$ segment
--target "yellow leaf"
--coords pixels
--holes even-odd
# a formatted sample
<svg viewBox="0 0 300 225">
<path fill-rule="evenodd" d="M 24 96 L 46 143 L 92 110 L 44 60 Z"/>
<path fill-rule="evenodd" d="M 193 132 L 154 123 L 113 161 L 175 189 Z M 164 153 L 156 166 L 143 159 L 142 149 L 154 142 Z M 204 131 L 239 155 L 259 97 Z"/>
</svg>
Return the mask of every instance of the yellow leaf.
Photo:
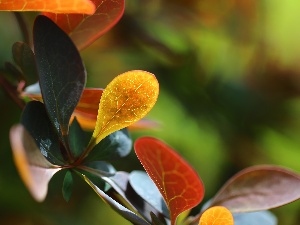
<svg viewBox="0 0 300 225">
<path fill-rule="evenodd" d="M 216 207 L 212 207 L 206 210 L 202 215 L 199 222 L 199 225 L 233 225 L 234 223 L 233 217 L 230 211 L 226 208 L 222 206 L 214 206 Z"/>
<path fill-rule="evenodd" d="M 159 85 L 157 80 L 154 75 L 146 71 L 134 70 L 122 74 L 116 77 L 105 89 L 101 97 L 95 129 L 93 133 L 89 148 L 91 148 L 102 140 L 106 136 L 116 131 L 126 127 L 134 123 L 144 117 L 151 109 L 154 105 L 157 99 L 159 91 Z"/>
<path fill-rule="evenodd" d="M 40 11 L 58 13 L 70 13 L 89 14 L 93 14 L 95 11 L 95 5 L 89 0 L 0 0 L 0 10 L 11 11 Z"/>
</svg>

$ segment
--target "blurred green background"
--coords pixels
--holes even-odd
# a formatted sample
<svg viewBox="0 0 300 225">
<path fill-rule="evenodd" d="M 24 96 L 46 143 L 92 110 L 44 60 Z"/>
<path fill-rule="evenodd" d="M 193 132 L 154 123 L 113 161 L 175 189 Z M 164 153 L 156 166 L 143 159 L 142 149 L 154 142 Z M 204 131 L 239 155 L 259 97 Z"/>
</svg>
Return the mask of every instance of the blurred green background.
<svg viewBox="0 0 300 225">
<path fill-rule="evenodd" d="M 236 172 L 248 166 L 259 164 L 277 164 L 300 172 L 300 42 L 299 14 L 300 4 L 298 0 L 281 1 L 277 0 L 144 0 L 131 0 L 126 3 L 125 15 L 115 27 L 92 45 L 81 53 L 88 72 L 88 87 L 105 87 L 116 75 L 132 69 L 146 70 L 155 74 L 160 84 L 160 94 L 157 104 L 147 117 L 159 123 L 159 127 L 153 130 L 136 131 L 131 134 L 135 139 L 145 134 L 160 138 L 177 150 L 198 172 L 206 185 L 206 196 L 204 201 L 212 197 L 224 182 Z M 20 110 L 1 88 L 0 91 L 1 129 L 0 146 L 0 224 L 18 224 L 22 225 L 41 224 L 49 225 L 64 224 L 81 225 L 108 224 L 112 225 L 129 224 L 104 204 L 88 186 L 77 178 L 74 193 L 69 203 L 64 202 L 61 193 L 63 173 L 55 175 L 49 186 L 49 193 L 45 202 L 37 204 L 31 197 L 21 181 L 14 165 L 8 139 L 8 133 L 11 126 L 19 121 Z M 6 61 L 12 61 L 10 46 L 16 41 L 22 40 L 13 14 L 0 11 L 0 69 Z M 290 225 L 300 225 L 300 202 L 298 201 L 271 211 L 278 216 L 279 224 Z M 112 163 L 117 169 L 128 171 L 142 169 L 133 152 L 127 158 Z M 34 14 L 24 13 L 31 29 Z"/>
</svg>

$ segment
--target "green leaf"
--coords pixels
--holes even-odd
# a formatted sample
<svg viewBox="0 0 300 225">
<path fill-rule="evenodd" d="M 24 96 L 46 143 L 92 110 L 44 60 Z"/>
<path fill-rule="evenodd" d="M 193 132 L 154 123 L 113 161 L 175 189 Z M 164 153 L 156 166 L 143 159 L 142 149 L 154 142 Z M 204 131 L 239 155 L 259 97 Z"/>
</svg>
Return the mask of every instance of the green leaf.
<svg viewBox="0 0 300 225">
<path fill-rule="evenodd" d="M 111 134 L 106 137 L 96 145 L 87 157 L 85 161 L 100 160 L 109 160 L 121 158 L 127 156 L 130 152 L 132 148 L 132 141 L 129 133 L 127 129 L 126 128 L 115 132 Z"/>
<path fill-rule="evenodd" d="M 120 204 L 120 203 L 117 202 L 105 193 L 90 181 L 87 177 L 83 175 L 84 180 L 89 184 L 98 195 L 106 204 L 110 205 L 110 207 L 126 219 L 132 223 L 136 225 L 150 225 L 149 223 L 144 220 L 136 214 Z"/>
<path fill-rule="evenodd" d="M 169 211 L 161 194 L 157 187 L 145 171 L 132 171 L 129 176 L 129 182 L 131 186 L 138 195 L 140 196 L 157 210 L 161 213 L 165 215 L 166 217 L 170 218 Z"/>
<path fill-rule="evenodd" d="M 40 15 L 35 20 L 33 31 L 33 39 L 40 84 L 44 103 L 50 118 L 53 124 L 64 142 L 67 146 L 67 142 L 66 138 L 69 132 L 69 124 L 71 116 L 82 94 L 86 79 L 86 72 L 81 58 L 77 49 L 68 36 L 52 21 L 48 18 Z"/>
<path fill-rule="evenodd" d="M 52 164 L 48 161 L 45 158 L 41 153 L 34 140 L 31 136 L 27 131 L 23 125 L 19 124 L 12 127 L 10 131 L 10 141 L 13 153 L 14 160 L 19 173 L 23 181 L 31 194 L 35 200 L 39 201 L 43 201 L 45 199 L 48 189 L 48 184 L 53 175 L 61 169 L 61 168 Z"/>
<path fill-rule="evenodd" d="M 62 192 L 64 198 L 67 202 L 69 201 L 72 194 L 73 180 L 72 172 L 69 170 L 68 170 L 65 175 L 63 183 Z"/>
<path fill-rule="evenodd" d="M 300 175 L 292 171 L 282 167 L 270 165 L 265 165 L 261 166 L 255 166 L 247 168 L 239 172 L 226 182 L 213 199 L 211 203 L 212 206 L 221 205 L 226 207 L 233 212 L 246 212 L 266 210 L 284 205 L 297 200 L 300 198 Z"/>
<path fill-rule="evenodd" d="M 28 44 L 20 42 L 13 43 L 12 50 L 14 60 L 16 63 L 21 69 L 26 79 L 26 86 L 29 85 L 36 83 L 38 80 L 38 75 L 36 66 L 35 57 L 33 52 Z"/>
<path fill-rule="evenodd" d="M 81 129 L 80 125 L 75 117 L 70 127 L 69 138 L 69 144 L 71 152 L 74 158 L 77 158 L 82 154 L 86 147 L 88 143 L 90 137 L 88 136 L 86 132 L 85 132 Z"/>
<path fill-rule="evenodd" d="M 50 121 L 44 105 L 44 104 L 38 101 L 32 101 L 27 104 L 22 113 L 21 122 L 32 136 L 40 150 L 41 153 L 52 163 L 58 165 L 64 165 L 64 158 L 61 151 L 59 143 L 59 139 Z"/>
<path fill-rule="evenodd" d="M 267 225 L 277 225 L 277 219 L 274 214 L 273 214 L 269 211 L 259 211 L 257 212 L 239 213 L 237 213 L 233 214 L 234 220 L 234 224 L 237 225 L 262 225 L 260 224 Z"/>
</svg>

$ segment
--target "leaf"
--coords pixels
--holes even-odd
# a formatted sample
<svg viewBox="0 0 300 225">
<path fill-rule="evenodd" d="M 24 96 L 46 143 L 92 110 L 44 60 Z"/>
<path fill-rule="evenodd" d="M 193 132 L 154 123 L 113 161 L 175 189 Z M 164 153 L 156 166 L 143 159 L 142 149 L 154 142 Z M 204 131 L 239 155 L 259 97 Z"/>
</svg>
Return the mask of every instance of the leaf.
<svg viewBox="0 0 300 225">
<path fill-rule="evenodd" d="M 19 173 L 23 181 L 31 194 L 36 201 L 43 201 L 46 196 L 48 188 L 48 184 L 53 175 L 61 169 L 61 168 L 52 164 L 44 158 L 39 149 L 36 145 L 34 140 L 26 130 L 23 125 L 19 124 L 12 127 L 10 131 L 10 141 L 13 153 L 14 160 Z"/>
<path fill-rule="evenodd" d="M 257 212 L 239 213 L 237 213 L 233 214 L 234 220 L 234 224 L 237 225 L 262 225 L 260 224 L 267 225 L 277 225 L 277 218 L 269 211 L 259 211 Z"/>
<path fill-rule="evenodd" d="M 40 151 L 43 155 L 45 157 L 52 163 L 59 165 L 64 165 L 65 161 L 60 148 L 59 141 L 58 137 L 50 121 L 44 105 L 43 103 L 36 101 L 30 101 L 25 107 L 22 113 L 21 118 L 21 122 L 28 131 L 35 141 L 36 145 L 39 147 Z"/>
<path fill-rule="evenodd" d="M 148 174 L 143 171 L 132 171 L 129 176 L 129 181 L 131 186 L 138 195 L 140 196 L 151 205 L 161 213 L 165 215 L 165 216 L 169 218 L 169 213 L 166 205 L 162 197 L 162 196 L 157 187 L 151 179 L 149 178 Z"/>
<path fill-rule="evenodd" d="M 71 116 L 82 94 L 86 80 L 86 72 L 78 51 L 68 36 L 54 23 L 48 18 L 44 16 L 38 16 L 35 21 L 33 30 L 34 38 L 34 45 L 40 84 L 43 100 L 50 118 L 54 126 L 62 138 L 63 142 L 69 131 L 68 129 Z"/>
<path fill-rule="evenodd" d="M 230 211 L 226 208 L 222 206 L 217 206 L 209 208 L 202 214 L 202 215 L 199 222 L 199 225 L 234 225 L 233 217 Z"/>
<path fill-rule="evenodd" d="M 109 135 L 103 139 L 100 143 L 95 146 L 91 152 L 84 161 L 101 160 L 113 160 L 121 158 L 127 156 L 130 152 L 132 148 L 132 141 L 127 129 L 123 129 L 115 132 Z"/>
<path fill-rule="evenodd" d="M 107 195 L 100 189 L 89 180 L 86 176 L 82 175 L 84 179 L 93 189 L 98 195 L 106 204 L 110 205 L 112 209 L 113 209 L 123 217 L 129 221 L 134 224 L 141 225 L 150 225 L 150 224 L 131 211 L 126 208 L 117 202 Z"/>
<path fill-rule="evenodd" d="M 1 0 L 0 3 L 0 10 L 11 11 L 40 11 L 58 13 L 72 13 L 89 14 L 93 14 L 95 10 L 95 6 L 91 1 L 87 0 Z"/>
<path fill-rule="evenodd" d="M 30 85 L 36 83 L 38 80 L 38 76 L 35 59 L 34 53 L 32 51 L 29 45 L 25 43 L 19 42 L 17 42 L 13 44 L 12 48 L 13 56 L 14 60 L 21 69 L 25 76 L 26 80 L 26 85 Z"/>
<path fill-rule="evenodd" d="M 70 14 L 63 14 L 43 13 L 50 18 L 69 35 L 79 50 L 81 50 L 85 48 L 92 43 L 109 30 L 119 21 L 122 16 L 124 12 L 125 6 L 125 0 L 90 0 L 96 5 L 96 10 L 94 14 L 89 16 L 88 15 Z"/>
<path fill-rule="evenodd" d="M 71 152 L 74 158 L 77 159 L 84 151 L 88 142 L 88 136 L 81 128 L 76 118 L 75 117 L 70 127 L 69 138 L 69 144 Z"/>
<path fill-rule="evenodd" d="M 124 73 L 118 76 L 111 82 L 107 86 L 103 93 L 100 101 L 96 125 L 91 139 L 89 148 L 91 149 L 94 145 L 98 144 L 104 137 L 114 132 L 130 125 L 144 117 L 151 109 L 154 105 L 157 99 L 159 90 L 159 85 L 154 75 L 144 71 L 136 70 Z"/>
<path fill-rule="evenodd" d="M 148 137 L 138 138 L 134 145 L 135 152 L 146 171 L 150 177 L 154 182 L 160 191 L 165 200 L 170 211 L 171 224 L 174 225 L 177 217 L 181 213 L 199 204 L 204 195 L 204 187 L 201 180 L 189 164 L 180 157 L 177 153 L 164 143 L 154 138 Z"/>
<path fill-rule="evenodd" d="M 292 171 L 289 170 L 282 167 L 269 165 L 263 165 L 261 166 L 256 166 L 250 167 L 241 171 L 228 180 L 215 196 L 212 201 L 211 205 L 222 205 L 228 208 L 232 212 L 245 212 L 265 210 L 281 206 L 294 201 L 300 198 L 300 176 Z"/>
<path fill-rule="evenodd" d="M 73 181 L 73 177 L 71 172 L 72 171 L 68 170 L 65 175 L 63 183 L 62 192 L 64 198 L 67 202 L 69 201 L 72 194 Z"/>
</svg>

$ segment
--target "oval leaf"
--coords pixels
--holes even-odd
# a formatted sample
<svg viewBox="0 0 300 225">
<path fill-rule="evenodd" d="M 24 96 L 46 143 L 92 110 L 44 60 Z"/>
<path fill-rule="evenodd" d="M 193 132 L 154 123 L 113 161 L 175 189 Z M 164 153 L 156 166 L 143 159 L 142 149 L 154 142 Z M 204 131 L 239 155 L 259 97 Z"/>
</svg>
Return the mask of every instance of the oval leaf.
<svg viewBox="0 0 300 225">
<path fill-rule="evenodd" d="M 53 22 L 48 18 L 44 16 L 38 16 L 35 21 L 33 35 L 34 33 L 34 45 L 39 76 L 40 85 L 44 103 L 49 114 L 51 120 L 58 132 L 62 137 L 67 136 L 70 119 L 73 112 L 82 94 L 86 79 L 86 72 L 80 56 L 76 48 L 68 36 Z"/>
<path fill-rule="evenodd" d="M 130 152 L 132 148 L 132 141 L 127 129 L 122 129 L 111 134 L 104 138 L 100 143 L 95 146 L 91 152 L 84 161 L 103 160 L 112 160 L 121 158 L 127 156 Z"/>
<path fill-rule="evenodd" d="M 184 160 L 171 148 L 162 142 L 156 139 L 148 137 L 137 139 L 134 146 L 136 154 L 146 171 L 159 189 L 167 204 L 170 211 L 171 220 L 171 224 L 174 225 L 177 217 L 180 213 L 193 207 L 199 204 L 204 195 L 204 187 L 201 180 L 191 166 Z"/>
<path fill-rule="evenodd" d="M 70 199 L 72 194 L 73 182 L 73 178 L 72 174 L 70 170 L 67 170 L 67 171 L 64 178 L 63 183 L 62 192 L 64 199 L 68 202 Z"/>
<path fill-rule="evenodd" d="M 61 169 L 61 168 L 54 165 L 47 161 L 41 153 L 39 149 L 36 145 L 34 140 L 21 124 L 12 127 L 10 131 L 10 141 L 16 166 L 23 181 L 31 194 L 36 201 L 43 201 L 46 196 L 48 188 L 48 184 L 53 175 Z"/>
<path fill-rule="evenodd" d="M 143 225 L 150 225 L 150 224 L 131 211 L 120 204 L 114 200 L 106 194 L 89 180 L 86 176 L 82 175 L 84 179 L 92 188 L 105 203 L 111 206 L 112 210 L 113 209 L 122 216 L 126 219 L 134 224 Z"/>
<path fill-rule="evenodd" d="M 101 97 L 95 129 L 93 133 L 89 148 L 91 149 L 94 145 L 99 143 L 103 138 L 112 133 L 128 126 L 143 118 L 151 109 L 154 105 L 157 99 L 159 90 L 159 86 L 158 82 L 153 74 L 143 71 L 136 70 L 124 73 L 116 77 L 113 81 L 108 84 Z"/>
<path fill-rule="evenodd" d="M 226 208 L 222 206 L 216 206 L 206 210 L 202 215 L 199 222 L 199 225 L 232 225 L 234 224 L 233 219 L 233 217 L 230 211 Z"/>
<path fill-rule="evenodd" d="M 77 47 L 77 48 L 81 50 L 88 46 L 109 30 L 119 21 L 122 16 L 124 12 L 125 4 L 125 0 L 91 0 L 94 4 L 96 6 L 96 10 L 94 14 L 89 16 L 88 15 L 68 14 L 61 14 L 45 13 L 43 14 L 50 18 L 69 35 Z"/>
<path fill-rule="evenodd" d="M 38 80 L 38 76 L 35 59 L 34 53 L 32 51 L 29 45 L 25 43 L 19 42 L 17 42 L 13 44 L 12 48 L 13 56 L 14 60 L 21 69 L 26 79 L 26 85 L 30 85 L 36 83 Z"/>
<path fill-rule="evenodd" d="M 256 166 L 250 167 L 241 171 L 228 180 L 216 195 L 212 201 L 211 205 L 222 205 L 228 208 L 232 212 L 245 212 L 265 210 L 281 206 L 296 200 L 300 198 L 300 175 L 279 166 L 263 165 L 265 166 Z"/>
<path fill-rule="evenodd" d="M 58 13 L 74 13 L 89 14 L 93 14 L 95 11 L 95 5 L 89 0 L 1 0 L 0 3 L 0 10 L 13 11 L 40 11 Z"/>
</svg>

